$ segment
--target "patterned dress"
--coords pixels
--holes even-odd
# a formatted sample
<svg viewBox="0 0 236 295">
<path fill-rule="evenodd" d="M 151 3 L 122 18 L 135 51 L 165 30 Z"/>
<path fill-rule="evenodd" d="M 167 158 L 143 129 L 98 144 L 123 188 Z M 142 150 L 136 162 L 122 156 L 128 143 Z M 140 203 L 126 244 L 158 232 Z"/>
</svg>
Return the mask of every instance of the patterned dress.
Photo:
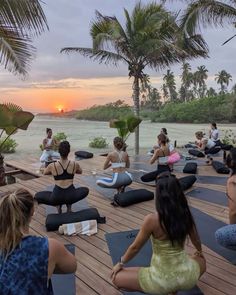
<svg viewBox="0 0 236 295">
<path fill-rule="evenodd" d="M 53 293 L 51 286 L 51 284 L 48 280 L 48 258 L 49 252 L 48 239 L 40 237 L 32 236 L 27 236 L 22 239 L 20 244 L 6 259 L 0 254 L 0 295 L 52 295 Z"/>
<path fill-rule="evenodd" d="M 200 269 L 199 265 L 196 261 L 189 257 L 185 251 L 182 246 L 176 245 L 172 246 L 171 241 L 167 240 L 161 240 L 155 239 L 152 235 L 151 239 L 152 243 L 153 253 L 150 266 L 140 268 L 139 275 L 139 282 L 140 286 L 145 293 L 162 295 L 181 290 L 186 290 L 190 289 L 195 286 L 199 278 L 200 274 Z"/>
</svg>

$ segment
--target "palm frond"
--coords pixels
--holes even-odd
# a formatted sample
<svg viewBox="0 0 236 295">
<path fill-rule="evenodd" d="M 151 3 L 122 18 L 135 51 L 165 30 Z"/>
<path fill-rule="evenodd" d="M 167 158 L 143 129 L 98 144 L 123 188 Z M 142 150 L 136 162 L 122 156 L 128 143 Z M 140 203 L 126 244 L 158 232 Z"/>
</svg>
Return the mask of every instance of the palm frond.
<svg viewBox="0 0 236 295">
<path fill-rule="evenodd" d="M 0 26 L 0 63 L 11 72 L 26 75 L 27 73 L 27 69 L 29 68 L 29 64 L 33 57 L 35 52 L 35 48 L 31 45 L 31 41 L 28 37 L 24 36 L 20 36 L 13 28 L 4 26 Z"/>
<path fill-rule="evenodd" d="M 222 45 L 222 46 L 226 44 L 234 38 L 236 37 L 236 34 L 234 35 L 225 41 Z"/>
<path fill-rule="evenodd" d="M 25 33 L 31 33 L 38 34 L 42 33 L 46 29 L 48 29 L 47 21 L 41 5 L 42 2 L 38 0 L 5 0 L 0 2 L 0 14 L 1 24 L 4 24 L 6 26 L 11 27 Z"/>
<path fill-rule="evenodd" d="M 9 111 L 14 113 L 15 112 L 22 111 L 22 108 L 19 106 L 13 103 L 9 102 L 5 102 L 5 103 L 0 104 L 3 105 L 7 107 Z"/>
</svg>

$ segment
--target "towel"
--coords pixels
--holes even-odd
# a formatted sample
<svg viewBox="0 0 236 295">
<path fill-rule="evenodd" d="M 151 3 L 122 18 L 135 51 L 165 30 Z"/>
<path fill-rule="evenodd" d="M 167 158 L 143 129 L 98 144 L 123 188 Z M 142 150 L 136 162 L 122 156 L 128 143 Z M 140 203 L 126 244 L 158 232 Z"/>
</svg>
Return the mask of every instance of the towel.
<svg viewBox="0 0 236 295">
<path fill-rule="evenodd" d="M 76 235 L 82 234 L 90 236 L 97 233 L 97 221 L 95 220 L 85 220 L 87 221 L 78 222 L 74 223 L 64 224 L 59 227 L 59 233 L 63 235 L 75 236 Z"/>
</svg>

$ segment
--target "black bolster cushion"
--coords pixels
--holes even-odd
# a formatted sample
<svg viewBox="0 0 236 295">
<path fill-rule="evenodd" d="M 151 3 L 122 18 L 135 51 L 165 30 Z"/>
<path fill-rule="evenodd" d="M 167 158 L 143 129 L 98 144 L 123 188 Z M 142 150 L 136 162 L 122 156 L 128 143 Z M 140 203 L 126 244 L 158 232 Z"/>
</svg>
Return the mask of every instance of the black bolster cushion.
<svg viewBox="0 0 236 295">
<path fill-rule="evenodd" d="M 179 182 L 182 189 L 184 191 L 190 188 L 196 181 L 196 177 L 194 175 L 190 175 L 190 176 L 183 177 L 179 179 Z"/>
<path fill-rule="evenodd" d="M 222 163 L 218 161 L 212 161 L 212 165 L 214 169 L 215 169 L 217 173 L 222 174 L 228 174 L 230 173 L 230 169 L 227 167 Z"/>
<path fill-rule="evenodd" d="M 199 157 L 205 157 L 204 153 L 198 150 L 194 149 L 190 149 L 189 151 L 188 149 L 188 153 L 194 156 Z"/>
<path fill-rule="evenodd" d="M 98 223 L 105 223 L 106 221 L 105 217 L 101 217 L 97 209 L 95 208 L 89 208 L 76 212 L 71 212 L 59 214 L 50 214 L 47 216 L 45 224 L 47 231 L 54 231 L 58 230 L 59 226 L 63 224 L 85 221 L 86 220 L 97 220 Z"/>
<path fill-rule="evenodd" d="M 93 157 L 93 153 L 92 153 L 85 151 L 76 151 L 75 154 L 76 157 L 85 158 L 83 159 L 88 159 Z"/>
<path fill-rule="evenodd" d="M 185 173 L 196 174 L 197 170 L 197 163 L 193 162 L 190 162 L 186 163 L 184 168 L 183 169 L 183 173 Z"/>
<path fill-rule="evenodd" d="M 231 150 L 233 147 L 232 145 L 222 144 L 221 145 L 221 149 L 227 151 Z"/>
<path fill-rule="evenodd" d="M 211 155 L 218 153 L 221 149 L 221 147 L 217 146 L 215 147 L 211 147 L 213 148 L 207 149 L 205 150 L 205 154 L 213 154 Z"/>
<path fill-rule="evenodd" d="M 134 204 L 139 203 L 144 201 L 148 201 L 154 199 L 154 193 L 149 191 L 145 189 L 136 189 L 138 190 L 133 190 L 118 194 L 115 195 L 114 198 L 115 201 L 119 206 L 124 207 Z"/>
</svg>

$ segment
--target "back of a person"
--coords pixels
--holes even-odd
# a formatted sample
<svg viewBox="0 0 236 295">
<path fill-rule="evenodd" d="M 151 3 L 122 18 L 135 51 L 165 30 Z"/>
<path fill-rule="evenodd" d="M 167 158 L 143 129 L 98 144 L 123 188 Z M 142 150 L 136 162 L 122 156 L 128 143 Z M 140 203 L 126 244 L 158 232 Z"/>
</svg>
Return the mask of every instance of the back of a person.
<svg viewBox="0 0 236 295">
<path fill-rule="evenodd" d="M 111 168 L 112 168 L 114 172 L 119 172 L 124 171 L 126 167 L 127 157 L 127 152 L 121 151 L 114 151 L 110 154 L 111 164 Z"/>
<path fill-rule="evenodd" d="M 31 236 L 27 236 L 23 238 L 19 246 L 14 249 L 12 253 L 10 253 L 5 262 L 3 257 L 0 258 L 0 271 L 1 275 L 0 280 L 0 295 L 4 295 L 8 294 L 15 295 L 40 295 L 44 294 L 46 295 L 53 294 L 52 289 L 48 287 L 48 256 L 49 254 L 48 239 L 39 237 Z"/>
<path fill-rule="evenodd" d="M 74 161 L 69 161 L 64 163 L 60 161 L 57 162 L 51 164 L 53 169 L 51 170 L 55 180 L 55 184 L 60 187 L 65 188 L 73 184 L 73 180 L 75 172 L 76 172 L 76 165 Z"/>
</svg>

